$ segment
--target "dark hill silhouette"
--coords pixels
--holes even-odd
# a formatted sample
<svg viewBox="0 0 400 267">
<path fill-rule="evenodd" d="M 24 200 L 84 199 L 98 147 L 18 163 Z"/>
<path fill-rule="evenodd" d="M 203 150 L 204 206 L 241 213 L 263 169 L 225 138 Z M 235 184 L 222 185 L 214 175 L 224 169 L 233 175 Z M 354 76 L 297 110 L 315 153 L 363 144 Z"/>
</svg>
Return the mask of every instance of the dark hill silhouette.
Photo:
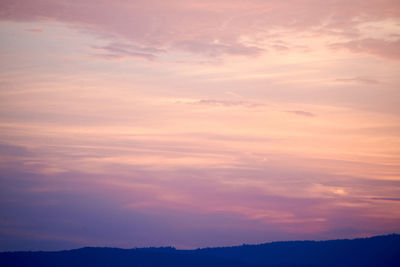
<svg viewBox="0 0 400 267">
<path fill-rule="evenodd" d="M 191 266 L 195 267 L 202 266 L 212 267 L 216 266 L 223 267 L 250 266 L 254 267 L 269 266 L 391 266 L 400 266 L 400 234 L 389 235 L 367 238 L 348 240 L 275 242 L 258 245 L 246 245 L 231 247 L 209 248 L 193 250 L 178 250 L 172 247 L 162 248 L 121 249 L 115 248 L 97 248 L 89 247 L 73 250 L 53 252 L 0 252 L 0 266 L 77 266 L 135 266 L 140 267 L 161 266 L 165 267 L 174 266 Z"/>
</svg>

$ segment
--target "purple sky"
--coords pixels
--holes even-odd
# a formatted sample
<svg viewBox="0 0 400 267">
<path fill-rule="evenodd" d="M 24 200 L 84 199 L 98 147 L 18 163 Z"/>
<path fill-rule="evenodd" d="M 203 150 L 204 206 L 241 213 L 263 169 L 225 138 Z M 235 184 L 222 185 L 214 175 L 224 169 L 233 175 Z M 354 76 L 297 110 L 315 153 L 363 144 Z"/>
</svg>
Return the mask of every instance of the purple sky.
<svg viewBox="0 0 400 267">
<path fill-rule="evenodd" d="M 269 0 L 142 0 L 28 0 L 0 0 L 0 250 L 53 250 L 92 246 L 138 247 L 171 245 L 180 248 L 233 245 L 281 240 L 349 238 L 400 231 L 400 0 Z"/>
</svg>

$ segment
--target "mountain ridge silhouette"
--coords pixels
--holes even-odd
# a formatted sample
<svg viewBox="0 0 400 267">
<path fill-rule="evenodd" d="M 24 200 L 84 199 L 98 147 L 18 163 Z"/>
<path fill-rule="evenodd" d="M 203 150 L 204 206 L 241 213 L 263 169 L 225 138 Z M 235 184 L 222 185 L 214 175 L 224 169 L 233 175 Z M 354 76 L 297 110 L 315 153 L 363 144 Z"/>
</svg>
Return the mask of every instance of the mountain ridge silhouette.
<svg viewBox="0 0 400 267">
<path fill-rule="evenodd" d="M 400 234 L 391 234 L 364 238 L 328 240 L 322 241 L 283 241 L 266 243 L 255 245 L 244 244 L 239 246 L 204 248 L 189 250 L 182 250 L 171 247 L 154 247 L 125 249 L 106 247 L 85 247 L 77 249 L 47 252 L 43 251 L 0 252 L 0 266 L 7 266 L 90 266 L 141 266 L 145 267 L 162 266 L 195 266 L 227 266 L 240 267 L 251 266 L 255 267 L 268 266 L 391 266 L 400 266 Z"/>
</svg>

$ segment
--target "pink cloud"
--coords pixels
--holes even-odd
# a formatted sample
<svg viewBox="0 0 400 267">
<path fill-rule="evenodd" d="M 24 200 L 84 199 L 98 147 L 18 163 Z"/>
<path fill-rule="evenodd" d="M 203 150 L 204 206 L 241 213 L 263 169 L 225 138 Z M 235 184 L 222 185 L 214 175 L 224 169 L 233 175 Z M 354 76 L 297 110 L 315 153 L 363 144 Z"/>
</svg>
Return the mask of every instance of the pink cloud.
<svg viewBox="0 0 400 267">
<path fill-rule="evenodd" d="M 350 33 L 353 37 L 357 35 L 357 20 L 366 21 L 373 21 L 391 18 L 397 18 L 400 14 L 400 1 L 390 0 L 379 1 L 371 0 L 355 0 L 344 3 L 336 0 L 322 1 L 311 0 L 279 1 L 267 1 L 254 0 L 245 2 L 228 0 L 215 1 L 185 1 L 175 0 L 166 2 L 157 0 L 143 1 L 96 1 L 92 0 L 76 1 L 61 1 L 39 0 L 26 1 L 16 0 L 3 0 L 0 4 L 0 19 L 12 21 L 56 21 L 70 24 L 97 34 L 107 35 L 133 46 L 170 50 L 175 49 L 214 57 L 226 54 L 252 56 L 257 55 L 263 52 L 263 47 L 256 43 L 246 44 L 240 37 L 245 36 L 256 36 L 261 33 L 265 36 L 272 34 L 271 30 L 277 27 L 283 28 L 287 31 L 308 31 L 320 34 L 341 34 L 347 37 Z M 152 58 L 152 56 L 142 52 L 133 51 L 110 44 L 114 53 L 103 55 L 112 58 L 121 56 L 120 54 L 137 57 Z M 355 42 L 346 44 L 351 47 L 362 46 L 365 52 L 376 54 L 379 45 L 370 41 Z M 390 50 L 394 51 L 397 45 L 386 44 Z M 286 49 L 282 46 L 277 46 L 276 49 Z"/>
<path fill-rule="evenodd" d="M 238 101 L 222 100 L 206 99 L 202 99 L 193 103 L 195 104 L 211 106 L 224 106 L 226 107 L 239 106 L 251 108 L 258 107 L 262 107 L 266 105 L 258 103 L 253 102 L 243 101 Z"/>
<path fill-rule="evenodd" d="M 393 41 L 389 41 L 377 39 L 369 38 L 368 39 L 364 39 L 351 41 L 347 42 L 333 44 L 332 47 L 337 48 L 344 48 L 354 52 L 361 53 L 371 54 L 390 59 L 400 60 L 400 39 Z"/>
<path fill-rule="evenodd" d="M 160 49 L 149 47 L 142 47 L 137 45 L 120 43 L 115 42 L 104 46 L 92 46 L 92 48 L 103 52 L 99 54 L 95 53 L 96 56 L 108 59 L 113 59 L 134 58 L 142 58 L 150 60 L 154 60 L 158 54 L 165 51 Z"/>
<path fill-rule="evenodd" d="M 44 30 L 38 29 L 27 29 L 24 31 L 31 33 L 39 34 L 44 32 L 42 31 Z"/>
<path fill-rule="evenodd" d="M 353 78 L 341 78 L 335 79 L 335 81 L 349 83 L 357 83 L 369 85 L 376 85 L 381 84 L 381 82 L 377 80 L 367 77 L 357 77 Z"/>
<path fill-rule="evenodd" d="M 227 43 L 227 44 L 211 42 L 194 40 L 184 40 L 173 44 L 173 47 L 187 51 L 212 57 L 220 55 L 228 54 L 235 55 L 240 55 L 255 56 L 260 54 L 264 50 L 255 46 L 246 46 L 239 43 Z"/>
<path fill-rule="evenodd" d="M 290 111 L 285 111 L 285 112 L 301 116 L 310 117 L 315 117 L 315 114 L 314 114 L 310 112 L 299 110 L 288 110 Z"/>
<path fill-rule="evenodd" d="M 375 197 L 370 199 L 376 200 L 391 201 L 400 201 L 400 198 L 394 198 L 380 197 Z"/>
</svg>

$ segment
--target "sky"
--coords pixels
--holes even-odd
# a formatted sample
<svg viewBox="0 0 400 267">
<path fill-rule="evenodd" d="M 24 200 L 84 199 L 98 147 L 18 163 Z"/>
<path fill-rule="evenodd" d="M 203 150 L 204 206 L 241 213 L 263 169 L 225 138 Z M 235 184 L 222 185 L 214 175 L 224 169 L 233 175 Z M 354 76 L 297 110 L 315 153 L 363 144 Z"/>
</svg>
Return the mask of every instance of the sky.
<svg viewBox="0 0 400 267">
<path fill-rule="evenodd" d="M 284 240 L 351 238 L 400 232 L 400 1 L 396 0 L 133 0 L 0 0 L 0 250 L 55 250 L 94 246 L 108 246 L 126 248 L 154 246 L 173 246 L 184 249 L 259 243 Z"/>
</svg>

